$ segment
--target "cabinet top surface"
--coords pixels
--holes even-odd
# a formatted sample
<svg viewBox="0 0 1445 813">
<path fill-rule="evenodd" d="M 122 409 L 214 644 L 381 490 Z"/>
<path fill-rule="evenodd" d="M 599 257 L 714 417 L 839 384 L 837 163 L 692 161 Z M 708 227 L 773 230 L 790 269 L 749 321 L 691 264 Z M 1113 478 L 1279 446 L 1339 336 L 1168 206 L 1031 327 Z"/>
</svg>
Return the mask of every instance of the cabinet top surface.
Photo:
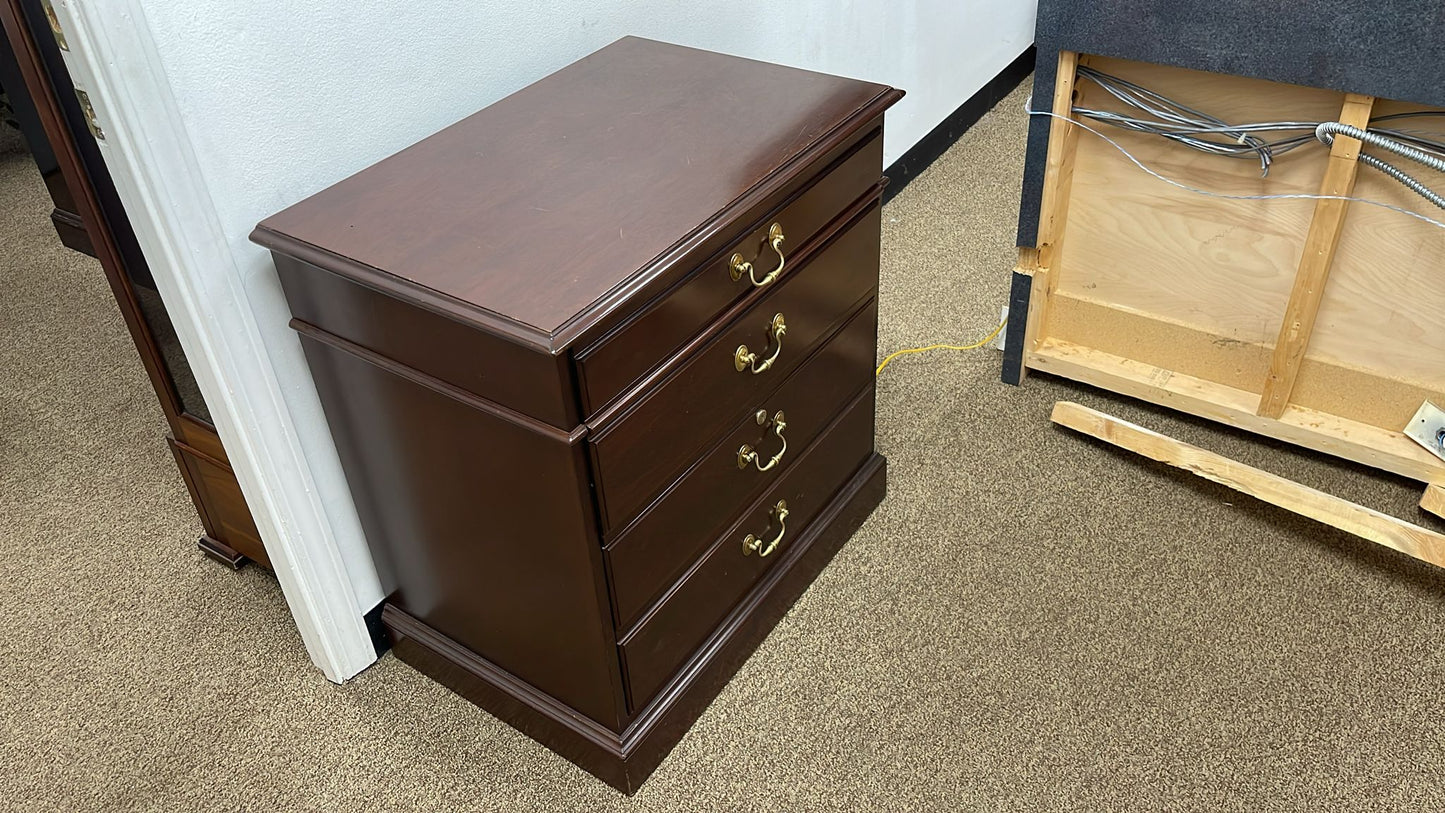
<svg viewBox="0 0 1445 813">
<path fill-rule="evenodd" d="M 659 271 L 658 259 L 686 238 L 714 226 L 731 204 L 840 126 L 863 114 L 874 115 L 902 94 L 883 86 L 631 37 L 624 38 L 260 223 L 251 239 L 282 253 L 312 246 L 308 260 L 345 276 L 364 276 L 375 286 L 434 295 L 447 306 L 490 314 L 509 332 L 542 345 L 595 312 L 602 303 Z"/>
</svg>

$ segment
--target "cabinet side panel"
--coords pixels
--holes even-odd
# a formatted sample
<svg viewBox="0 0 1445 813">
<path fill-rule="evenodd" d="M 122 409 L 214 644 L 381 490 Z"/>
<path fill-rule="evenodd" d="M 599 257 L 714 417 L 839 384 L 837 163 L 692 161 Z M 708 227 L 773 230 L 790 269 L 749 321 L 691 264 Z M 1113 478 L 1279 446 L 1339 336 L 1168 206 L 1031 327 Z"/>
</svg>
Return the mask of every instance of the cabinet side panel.
<svg viewBox="0 0 1445 813">
<path fill-rule="evenodd" d="M 413 306 L 297 258 L 273 252 L 274 261 L 294 317 L 324 328 L 333 334 L 462 389 L 567 431 L 579 422 L 568 362 L 489 334 L 454 319 Z"/>
<path fill-rule="evenodd" d="M 404 368 L 389 369 L 305 334 L 301 339 L 389 602 L 520 679 L 604 725 L 618 727 L 617 658 L 609 621 L 599 603 L 595 515 L 588 499 L 585 461 L 576 445 L 561 437 L 519 425 L 429 386 Z"/>
<path fill-rule="evenodd" d="M 179 440 L 167 438 L 183 474 L 207 536 L 245 556 L 265 568 L 273 569 L 233 471 L 225 461 L 215 459 Z"/>
</svg>

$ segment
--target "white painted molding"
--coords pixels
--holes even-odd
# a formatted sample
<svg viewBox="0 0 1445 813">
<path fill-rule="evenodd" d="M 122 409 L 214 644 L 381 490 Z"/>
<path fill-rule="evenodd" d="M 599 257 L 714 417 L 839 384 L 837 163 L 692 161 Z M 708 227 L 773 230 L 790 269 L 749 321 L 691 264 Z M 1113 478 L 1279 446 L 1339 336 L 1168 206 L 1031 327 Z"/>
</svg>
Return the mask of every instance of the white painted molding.
<svg viewBox="0 0 1445 813">
<path fill-rule="evenodd" d="M 237 476 L 310 657 L 329 679 L 340 682 L 365 669 L 376 657 L 358 598 L 372 606 L 381 595 L 375 579 L 354 584 L 338 544 L 335 521 L 318 491 L 314 465 L 301 445 L 292 412 L 261 333 L 237 259 L 229 246 L 141 6 L 137 0 L 55 0 L 54 5 L 71 49 L 65 61 L 77 86 L 87 91 L 105 135 L 101 150 Z M 354 514 L 344 526 L 355 528 Z"/>
</svg>

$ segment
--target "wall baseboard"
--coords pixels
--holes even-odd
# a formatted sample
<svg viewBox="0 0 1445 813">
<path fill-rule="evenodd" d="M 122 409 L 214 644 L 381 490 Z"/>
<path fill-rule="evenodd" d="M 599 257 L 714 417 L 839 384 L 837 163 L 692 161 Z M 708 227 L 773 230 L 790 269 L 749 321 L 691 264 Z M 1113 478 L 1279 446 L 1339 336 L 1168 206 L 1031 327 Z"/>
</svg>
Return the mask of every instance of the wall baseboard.
<svg viewBox="0 0 1445 813">
<path fill-rule="evenodd" d="M 902 156 L 884 171 L 890 182 L 884 193 L 883 200 L 885 204 L 898 194 L 911 180 L 923 172 L 985 114 L 1020 84 L 1033 70 L 1035 58 L 1035 47 L 1031 46 L 953 112 Z"/>
</svg>

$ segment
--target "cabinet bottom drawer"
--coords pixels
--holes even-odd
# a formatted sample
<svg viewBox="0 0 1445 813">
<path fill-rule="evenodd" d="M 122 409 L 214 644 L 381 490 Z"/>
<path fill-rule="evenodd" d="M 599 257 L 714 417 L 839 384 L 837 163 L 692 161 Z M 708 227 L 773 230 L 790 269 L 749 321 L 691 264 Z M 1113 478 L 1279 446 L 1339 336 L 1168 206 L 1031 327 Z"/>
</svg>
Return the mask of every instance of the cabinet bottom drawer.
<svg viewBox="0 0 1445 813">
<path fill-rule="evenodd" d="M 874 451 L 874 390 L 871 386 L 855 399 L 832 425 L 762 497 L 752 504 L 648 615 L 620 643 L 632 709 L 641 708 L 671 678 L 749 590 L 775 564 L 787 557 L 790 538 L 799 538 L 816 515 Z"/>
</svg>

